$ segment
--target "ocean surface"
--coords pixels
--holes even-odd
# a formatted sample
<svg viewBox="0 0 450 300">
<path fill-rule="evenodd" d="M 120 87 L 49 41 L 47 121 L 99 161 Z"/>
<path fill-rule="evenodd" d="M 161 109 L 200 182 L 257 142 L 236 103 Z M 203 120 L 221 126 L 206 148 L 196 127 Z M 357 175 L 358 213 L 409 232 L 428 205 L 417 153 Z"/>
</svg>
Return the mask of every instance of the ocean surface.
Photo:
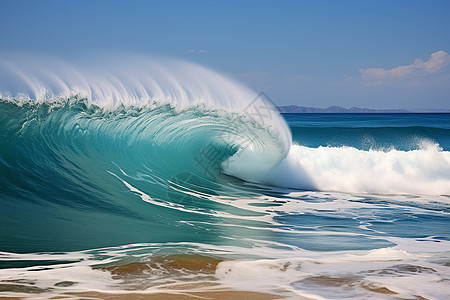
<svg viewBox="0 0 450 300">
<path fill-rule="evenodd" d="M 16 77 L 1 84 L 0 118 L 0 297 L 79 299 L 162 299 L 200 297 L 223 299 L 350 299 L 447 299 L 450 294 L 450 114 L 279 114 L 266 94 L 257 94 L 228 78 L 202 67 L 185 62 L 169 61 L 162 65 L 140 58 L 124 67 L 111 68 L 104 74 L 104 68 L 92 69 L 88 65 L 75 70 L 54 62 L 36 66 L 16 64 L 3 67 Z"/>
</svg>

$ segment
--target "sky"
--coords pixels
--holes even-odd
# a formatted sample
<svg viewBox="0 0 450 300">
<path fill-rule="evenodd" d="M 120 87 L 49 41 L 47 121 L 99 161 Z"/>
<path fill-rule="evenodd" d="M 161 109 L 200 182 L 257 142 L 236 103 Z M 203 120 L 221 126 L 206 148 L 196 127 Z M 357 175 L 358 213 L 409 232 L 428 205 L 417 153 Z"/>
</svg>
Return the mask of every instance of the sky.
<svg viewBox="0 0 450 300">
<path fill-rule="evenodd" d="M 121 52 L 170 57 L 194 62 L 234 78 L 258 92 L 263 91 L 278 105 L 295 105 L 321 107 L 329 106 L 406 109 L 450 109 L 450 1 L 425 0 L 367 1 L 363 0 L 353 1 L 180 1 L 51 0 L 0 0 L 0 54 L 23 52 L 44 54 L 66 59 L 91 53 Z"/>
</svg>

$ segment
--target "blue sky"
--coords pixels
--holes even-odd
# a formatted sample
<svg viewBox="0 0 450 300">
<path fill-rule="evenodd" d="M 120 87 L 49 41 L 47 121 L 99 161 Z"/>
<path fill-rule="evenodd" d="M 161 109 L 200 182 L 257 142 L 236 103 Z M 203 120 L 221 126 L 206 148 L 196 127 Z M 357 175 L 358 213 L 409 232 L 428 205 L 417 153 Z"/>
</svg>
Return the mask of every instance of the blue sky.
<svg viewBox="0 0 450 300">
<path fill-rule="evenodd" d="M 47 1 L 0 0 L 0 53 L 18 52 L 42 53 L 67 58 L 105 52 L 132 52 L 147 55 L 160 55 L 192 61 L 233 77 L 257 91 L 264 91 L 279 105 L 292 104 L 321 107 L 336 105 L 347 107 L 434 109 L 450 109 L 450 1 L 261 1 L 113 1 L 109 0 L 79 1 Z"/>
</svg>

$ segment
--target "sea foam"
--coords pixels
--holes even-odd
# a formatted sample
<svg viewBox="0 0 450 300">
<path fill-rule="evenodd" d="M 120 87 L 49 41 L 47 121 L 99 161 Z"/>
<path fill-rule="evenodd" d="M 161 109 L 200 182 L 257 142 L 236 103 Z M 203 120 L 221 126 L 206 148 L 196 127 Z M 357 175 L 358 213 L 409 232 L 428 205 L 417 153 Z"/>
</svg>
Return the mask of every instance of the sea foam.
<svg viewBox="0 0 450 300">
<path fill-rule="evenodd" d="M 387 151 L 379 150 L 364 151 L 351 147 L 325 147 L 311 148 L 293 144 L 286 159 L 268 173 L 260 173 L 242 172 L 238 169 L 227 169 L 229 173 L 247 180 L 271 185 L 310 190 L 349 192 L 361 192 L 385 194 L 392 193 L 450 195 L 450 152 L 442 150 L 438 145 L 429 143 L 419 149 L 407 151 L 401 151 L 393 149 Z"/>
</svg>

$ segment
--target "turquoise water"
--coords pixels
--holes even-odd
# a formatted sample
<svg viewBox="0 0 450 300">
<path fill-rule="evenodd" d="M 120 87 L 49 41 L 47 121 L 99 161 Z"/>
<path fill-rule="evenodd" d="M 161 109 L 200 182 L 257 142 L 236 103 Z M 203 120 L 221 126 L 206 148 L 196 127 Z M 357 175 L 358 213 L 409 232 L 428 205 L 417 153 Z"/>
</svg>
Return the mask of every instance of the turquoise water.
<svg viewBox="0 0 450 300">
<path fill-rule="evenodd" d="M 100 102 L 78 95 L 51 101 L 5 97 L 0 102 L 0 230 L 0 296 L 43 298 L 75 292 L 93 291 L 117 293 L 131 291 L 146 294 L 162 291 L 180 292 L 175 283 L 215 283 L 213 290 L 241 290 L 267 292 L 294 299 L 302 298 L 325 299 L 363 298 L 367 299 L 416 298 L 444 299 L 449 294 L 450 260 L 450 114 L 278 114 L 261 93 L 244 105 L 242 110 L 196 104 L 179 110 L 174 102 L 142 106 L 124 105 L 109 108 Z M 222 260 L 214 270 L 171 269 L 154 261 L 180 254 L 213 258 Z M 147 271 L 117 276 L 98 266 L 118 266 L 130 263 L 141 263 Z"/>
<path fill-rule="evenodd" d="M 219 162 L 203 161 L 211 169 L 206 172 L 196 161 L 199 151 L 210 146 L 209 142 L 232 120 L 218 120 L 216 115 L 197 111 L 187 111 L 179 115 L 167 106 L 152 110 L 119 111 L 105 114 L 99 109 L 87 108 L 83 101 L 73 101 L 51 111 L 46 105 L 19 107 L 11 103 L 0 103 L 2 132 L 1 160 L 2 228 L 0 239 L 3 251 L 19 252 L 50 251 L 71 251 L 133 243 L 156 242 L 221 242 L 216 238 L 221 230 L 214 223 L 222 218 L 214 215 L 227 214 L 234 216 L 259 216 L 263 213 L 211 200 L 220 196 L 234 199 L 243 197 L 256 199 L 254 204 L 276 208 L 284 203 L 284 199 L 290 192 L 280 188 L 259 186 L 216 172 L 214 165 L 223 164 L 223 159 L 236 153 L 232 146 L 218 145 Z M 415 150 L 420 148 L 420 142 L 427 141 L 444 146 L 450 141 L 450 114 L 371 115 L 347 114 L 316 115 L 288 114 L 285 117 L 293 134 L 293 141 L 312 149 L 319 147 L 351 147 L 368 151 L 367 138 L 371 141 L 370 149 L 389 153 L 389 149 Z M 378 239 L 346 238 L 345 243 L 324 244 L 313 236 L 308 238 L 287 234 L 290 244 L 316 250 L 369 249 L 390 243 Z M 425 226 L 413 230 L 419 237 L 434 235 L 448 237 L 448 221 L 447 217 L 416 220 L 413 216 L 404 226 L 412 226 L 429 222 L 433 223 L 434 234 Z M 312 223 L 318 226 L 328 221 L 314 215 L 298 217 L 282 214 L 276 217 L 277 222 L 298 225 Z M 259 203 L 258 197 L 266 198 L 267 194 L 276 196 L 276 202 Z M 344 225 L 359 231 L 356 221 L 341 220 Z M 203 227 L 192 227 L 188 222 L 207 222 Z M 194 141 L 184 133 L 186 129 L 194 137 L 200 131 L 198 138 Z M 240 222 L 261 226 L 258 222 L 241 220 Z M 141 198 L 144 193 L 152 200 L 146 202 Z M 447 207 L 438 205 L 436 209 L 448 211 Z M 125 182 L 141 192 L 131 190 Z M 198 122 L 206 123 L 198 130 Z M 408 227 L 395 229 L 401 233 Z M 180 122 L 188 128 L 178 128 Z M 446 153 L 449 149 L 444 147 L 441 153 Z M 175 124 L 169 130 L 166 124 Z M 179 145 L 172 146 L 174 138 Z M 403 216 L 403 210 L 394 215 Z M 187 194 L 187 189 L 192 189 L 192 194 Z"/>
</svg>

